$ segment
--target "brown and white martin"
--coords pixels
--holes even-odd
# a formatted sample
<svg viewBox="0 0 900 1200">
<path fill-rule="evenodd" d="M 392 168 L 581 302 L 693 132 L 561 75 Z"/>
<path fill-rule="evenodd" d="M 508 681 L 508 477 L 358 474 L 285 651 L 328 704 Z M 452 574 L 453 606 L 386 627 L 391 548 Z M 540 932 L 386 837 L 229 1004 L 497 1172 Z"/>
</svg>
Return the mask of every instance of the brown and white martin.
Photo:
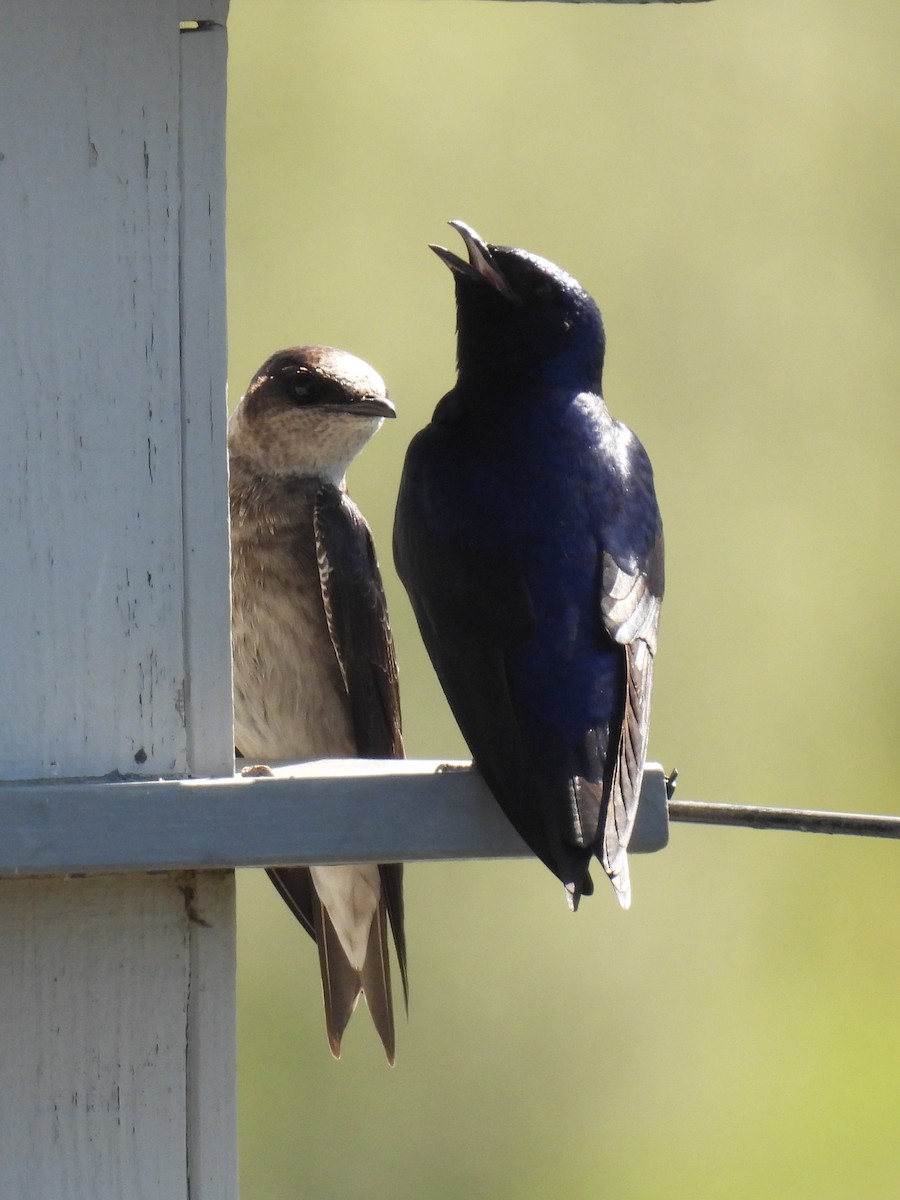
<svg viewBox="0 0 900 1200">
<path fill-rule="evenodd" d="M 332 347 L 310 346 L 280 350 L 263 363 L 229 422 L 235 736 L 236 752 L 251 762 L 349 757 L 387 758 L 403 756 L 396 663 L 383 590 L 369 527 L 345 489 L 346 468 L 384 421 L 396 414 L 379 375 L 362 360 Z M 342 1034 L 362 992 L 390 1063 L 394 1062 L 395 1042 L 387 927 L 392 929 L 405 997 L 408 993 L 402 895 L 402 864 L 270 869 L 268 874 L 285 901 L 318 945 L 329 1045 L 339 1058 Z"/>
</svg>

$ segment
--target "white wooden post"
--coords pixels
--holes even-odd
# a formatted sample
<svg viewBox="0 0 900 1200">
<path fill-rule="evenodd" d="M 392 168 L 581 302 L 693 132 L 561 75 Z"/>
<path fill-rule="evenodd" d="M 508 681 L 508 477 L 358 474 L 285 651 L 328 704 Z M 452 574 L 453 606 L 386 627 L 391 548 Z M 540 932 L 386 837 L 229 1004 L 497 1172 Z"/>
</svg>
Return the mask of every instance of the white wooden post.
<svg viewBox="0 0 900 1200">
<path fill-rule="evenodd" d="M 21 781 L 130 774 L 173 776 L 232 774 L 224 383 L 225 351 L 223 267 L 225 0 L 4 0 L 0 49 L 0 479 L 4 567 L 0 582 L 0 779 Z M 234 1085 L 234 896 L 232 871 L 6 880 L 0 886 L 0 1196 L 24 1200 L 63 1197 L 231 1200 L 236 1193 Z M 180 34 L 179 21 L 201 22 Z"/>
</svg>

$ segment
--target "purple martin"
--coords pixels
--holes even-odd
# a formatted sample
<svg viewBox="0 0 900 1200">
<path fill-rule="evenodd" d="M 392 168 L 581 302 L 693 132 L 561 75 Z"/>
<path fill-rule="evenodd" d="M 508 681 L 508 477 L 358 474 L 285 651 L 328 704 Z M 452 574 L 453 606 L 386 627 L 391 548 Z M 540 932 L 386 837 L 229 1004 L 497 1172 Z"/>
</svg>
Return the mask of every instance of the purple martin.
<svg viewBox="0 0 900 1200">
<path fill-rule="evenodd" d="M 486 244 L 467 224 L 451 221 L 467 248 L 467 261 L 440 246 L 431 247 L 455 275 L 458 379 L 407 451 L 394 524 L 394 557 L 436 672 L 478 769 L 510 820 L 538 857 L 563 881 L 572 907 L 593 890 L 588 865 L 597 856 L 624 908 L 630 904 L 627 848 L 636 813 L 647 745 L 652 672 L 664 578 L 663 530 L 648 456 L 633 432 L 610 416 L 601 394 L 605 339 L 599 307 L 579 283 L 554 264 L 524 250 Z"/>
<path fill-rule="evenodd" d="M 260 367 L 229 422 L 235 751 L 250 762 L 344 757 L 403 758 L 396 660 L 370 527 L 347 493 L 344 475 L 350 463 L 394 409 L 380 376 L 365 362 L 341 350 L 316 345 L 277 351 Z M 268 875 L 296 917 L 318 945 L 329 1045 L 339 1058 L 342 1034 L 362 992 L 391 1065 L 395 1058 L 395 1042 L 387 930 L 391 925 L 405 997 L 408 993 L 402 893 L 402 864 L 271 868 Z"/>
</svg>

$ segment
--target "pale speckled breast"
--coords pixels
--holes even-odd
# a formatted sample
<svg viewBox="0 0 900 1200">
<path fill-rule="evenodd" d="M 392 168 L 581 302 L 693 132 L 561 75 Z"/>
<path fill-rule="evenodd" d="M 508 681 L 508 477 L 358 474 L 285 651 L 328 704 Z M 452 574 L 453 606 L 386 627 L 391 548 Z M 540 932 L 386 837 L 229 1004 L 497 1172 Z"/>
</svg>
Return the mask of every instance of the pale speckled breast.
<svg viewBox="0 0 900 1200">
<path fill-rule="evenodd" d="M 307 503 L 298 505 L 296 496 L 289 520 L 258 522 L 244 509 L 232 530 L 232 557 L 235 744 L 245 758 L 264 761 L 274 759 L 297 760 L 354 756 L 356 751 L 343 681 L 328 633 L 316 565 L 312 518 L 314 495 L 312 490 Z"/>
</svg>

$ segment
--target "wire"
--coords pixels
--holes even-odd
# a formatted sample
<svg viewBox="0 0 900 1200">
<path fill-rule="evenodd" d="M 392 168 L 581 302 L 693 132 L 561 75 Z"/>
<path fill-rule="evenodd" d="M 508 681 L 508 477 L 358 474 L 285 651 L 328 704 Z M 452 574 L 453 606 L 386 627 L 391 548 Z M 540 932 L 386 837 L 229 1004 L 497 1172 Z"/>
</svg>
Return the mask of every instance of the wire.
<svg viewBox="0 0 900 1200">
<path fill-rule="evenodd" d="M 900 817 L 784 808 L 749 806 L 669 799 L 668 812 L 670 821 L 746 827 L 750 828 L 900 839 Z"/>
</svg>

